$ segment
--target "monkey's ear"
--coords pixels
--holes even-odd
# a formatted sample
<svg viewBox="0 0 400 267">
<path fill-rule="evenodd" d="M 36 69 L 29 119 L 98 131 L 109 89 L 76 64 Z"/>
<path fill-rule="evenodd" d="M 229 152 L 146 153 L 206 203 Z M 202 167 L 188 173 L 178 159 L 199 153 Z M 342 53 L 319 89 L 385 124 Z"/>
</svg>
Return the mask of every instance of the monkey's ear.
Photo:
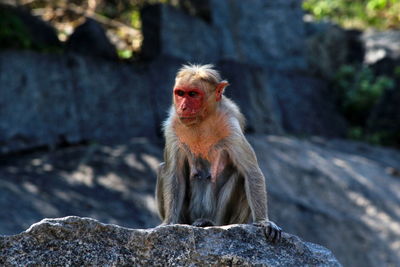
<svg viewBox="0 0 400 267">
<path fill-rule="evenodd" d="M 230 84 L 226 81 L 221 81 L 221 82 L 217 84 L 215 92 L 216 96 L 216 100 L 217 102 L 221 100 L 225 87 L 226 87 Z"/>
</svg>

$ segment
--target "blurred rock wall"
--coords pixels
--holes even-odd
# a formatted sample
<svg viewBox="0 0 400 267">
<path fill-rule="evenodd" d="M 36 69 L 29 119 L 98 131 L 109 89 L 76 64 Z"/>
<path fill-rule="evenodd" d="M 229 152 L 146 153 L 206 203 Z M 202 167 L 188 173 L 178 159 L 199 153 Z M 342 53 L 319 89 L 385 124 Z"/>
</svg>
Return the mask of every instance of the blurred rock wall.
<svg viewBox="0 0 400 267">
<path fill-rule="evenodd" d="M 122 142 L 136 136 L 160 137 L 160 127 L 171 101 L 171 91 L 176 71 L 185 63 L 213 63 L 231 83 L 225 94 L 238 102 L 248 121 L 247 132 L 282 134 L 340 136 L 345 133 L 345 122 L 335 110 L 332 93 L 328 89 L 325 82 L 309 74 L 305 54 L 305 41 L 306 35 L 299 1 L 272 1 L 254 0 L 250 2 L 236 1 L 210 1 L 199 6 L 194 5 L 188 8 L 183 5 L 179 8 L 161 4 L 149 6 L 142 10 L 142 19 L 144 40 L 140 60 L 128 63 L 114 59 L 113 51 L 94 20 L 89 20 L 78 28 L 66 43 L 66 52 L 59 54 L 41 54 L 33 52 L 0 51 L 0 153 L 4 153 L 38 147 L 86 141 Z"/>
</svg>

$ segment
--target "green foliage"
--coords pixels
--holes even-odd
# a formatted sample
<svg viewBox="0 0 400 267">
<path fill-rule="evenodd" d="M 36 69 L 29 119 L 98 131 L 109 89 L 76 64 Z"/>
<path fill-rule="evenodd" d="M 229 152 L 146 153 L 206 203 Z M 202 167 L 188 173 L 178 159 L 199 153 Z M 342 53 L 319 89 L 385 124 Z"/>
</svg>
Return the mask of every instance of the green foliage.
<svg viewBox="0 0 400 267">
<path fill-rule="evenodd" d="M 347 0 L 305 0 L 303 3 L 303 8 L 311 14 L 317 19 L 330 19 L 345 27 L 364 29 L 370 27 L 381 29 L 396 28 L 400 28 L 400 0 L 355 0 L 351 1 Z"/>
<path fill-rule="evenodd" d="M 26 26 L 18 16 L 13 13 L 10 9 L 4 8 L 0 8 L 0 49 L 26 49 L 38 51 L 40 52 L 57 53 L 62 51 L 62 48 L 57 46 L 51 46 L 39 43 L 33 41 L 32 36 L 30 32 Z"/>
<path fill-rule="evenodd" d="M 364 132 L 362 127 L 350 127 L 348 133 L 348 137 L 351 139 L 358 140 L 362 140 L 364 135 Z"/>
<path fill-rule="evenodd" d="M 350 127 L 348 133 L 348 138 L 355 140 L 367 142 L 371 144 L 385 146 L 390 146 L 399 147 L 400 143 L 398 143 L 400 134 L 400 132 L 395 132 L 383 131 L 383 130 L 375 132 L 367 133 L 365 129 L 361 127 Z"/>
<path fill-rule="evenodd" d="M 131 50 L 126 49 L 124 50 L 119 50 L 117 51 L 118 53 L 119 58 L 124 59 L 128 59 L 132 58 L 133 54 L 133 51 Z"/>
<path fill-rule="evenodd" d="M 340 109 L 351 124 L 358 127 L 364 125 L 369 112 L 381 96 L 384 91 L 394 87 L 394 81 L 386 76 L 376 76 L 370 68 L 366 67 L 362 67 L 358 70 L 355 66 L 345 65 L 340 68 L 335 77 L 334 86 L 339 93 L 340 99 Z"/>
<path fill-rule="evenodd" d="M 32 42 L 28 31 L 25 26 L 19 18 L 6 10 L 7 9 L 0 9 L 0 48 L 2 49 L 6 48 L 27 49 L 32 48 Z"/>
<path fill-rule="evenodd" d="M 396 78 L 400 78 L 400 66 L 396 66 L 398 67 L 395 67 L 394 72 L 394 74 Z"/>
<path fill-rule="evenodd" d="M 352 139 L 366 141 L 370 143 L 382 145 L 391 145 L 395 140 L 395 136 L 390 133 L 382 132 L 366 133 L 365 129 L 367 120 L 370 112 L 382 95 L 387 90 L 393 90 L 395 86 L 395 81 L 392 79 L 385 76 L 376 76 L 371 69 L 367 67 L 359 67 L 351 65 L 343 65 L 336 74 L 333 85 L 339 96 L 338 106 L 343 115 L 348 121 L 350 125 L 348 137 Z"/>
<path fill-rule="evenodd" d="M 366 135 L 364 139 L 368 142 L 372 144 L 379 145 L 384 145 L 389 146 L 396 145 L 395 141 L 398 136 L 398 135 L 385 131 L 381 131 L 372 133 Z"/>
<path fill-rule="evenodd" d="M 141 20 L 140 13 L 139 9 L 134 9 L 133 11 L 132 9 L 131 16 L 131 26 L 136 29 L 141 29 Z"/>
</svg>

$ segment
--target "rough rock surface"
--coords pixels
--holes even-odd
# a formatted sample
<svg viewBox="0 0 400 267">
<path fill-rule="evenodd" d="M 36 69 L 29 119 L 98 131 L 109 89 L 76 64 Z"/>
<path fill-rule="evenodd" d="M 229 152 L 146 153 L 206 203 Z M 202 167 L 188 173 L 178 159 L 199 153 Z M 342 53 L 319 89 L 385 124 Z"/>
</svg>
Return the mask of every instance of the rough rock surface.
<svg viewBox="0 0 400 267">
<path fill-rule="evenodd" d="M 362 143 L 339 140 L 326 140 L 317 138 L 310 141 L 274 136 L 268 137 L 250 137 L 251 142 L 257 153 L 259 162 L 269 184 L 271 218 L 286 231 L 297 235 L 308 241 L 317 243 L 329 248 L 344 266 L 400 266 L 400 171 L 400 151 L 370 146 Z"/>
<path fill-rule="evenodd" d="M 193 17 L 169 5 L 161 4 L 148 6 L 142 10 L 141 14 L 143 26 L 143 38 L 142 55 L 146 58 L 153 59 L 162 56 L 170 56 L 179 58 L 190 61 L 206 63 L 218 61 L 218 36 L 214 29 L 208 24 L 199 18 Z"/>
<path fill-rule="evenodd" d="M 245 116 L 246 120 L 246 132 L 250 133 L 252 132 L 263 133 L 280 134 L 284 132 L 282 122 L 280 118 L 278 110 L 281 109 L 276 104 L 276 99 L 273 94 L 271 83 L 272 79 L 268 79 L 269 75 L 264 69 L 251 65 L 228 60 L 218 62 L 217 68 L 221 73 L 222 76 L 229 82 L 229 86 L 225 90 L 225 95 L 236 102 Z"/>
<path fill-rule="evenodd" d="M 311 72 L 325 79 L 330 80 L 334 79 L 336 74 L 340 67 L 346 64 L 359 64 L 363 62 L 364 58 L 364 45 L 361 39 L 361 32 L 356 30 L 346 30 L 341 28 L 334 24 L 327 22 L 311 22 L 306 23 L 307 42 L 306 40 L 306 56 Z"/>
<path fill-rule="evenodd" d="M 251 9 L 244 1 L 209 1 L 203 4 L 193 2 L 192 10 L 188 12 L 166 5 L 149 6 L 142 11 L 142 19 L 144 40 L 140 59 L 152 59 L 128 64 L 101 58 L 115 58 L 115 50 L 106 38 L 104 32 L 97 23 L 91 20 L 80 26 L 67 42 L 66 49 L 72 53 L 56 54 L 41 54 L 23 51 L 1 51 L 0 57 L 0 154 L 43 146 L 55 146 L 65 143 L 77 143 L 85 141 L 106 142 L 123 142 L 132 137 L 160 135 L 160 124 L 164 119 L 171 100 L 170 90 L 173 84 L 176 71 L 184 63 L 213 63 L 221 68 L 223 76 L 232 80 L 232 86 L 226 90 L 241 106 L 248 119 L 249 132 L 276 134 L 286 132 L 303 135 L 344 136 L 346 129 L 344 121 L 334 107 L 330 92 L 326 90 L 326 84 L 307 74 L 306 60 L 304 53 L 306 33 L 299 1 L 289 0 L 270 1 L 254 0 Z"/>
<path fill-rule="evenodd" d="M 372 31 L 363 33 L 362 39 L 365 45 L 366 49 L 365 62 L 368 64 L 372 64 L 385 57 L 395 59 L 400 59 L 400 31 L 392 30 L 393 31 L 377 32 Z"/>
<path fill-rule="evenodd" d="M 87 140 L 93 140 L 107 142 L 121 140 L 127 140 L 134 136 L 155 136 L 159 123 L 154 121 L 153 109 L 147 109 L 152 106 L 148 81 L 137 66 L 132 65 L 82 57 L 72 54 L 63 56 L 50 54 L 44 55 L 30 52 L 14 51 L 0 53 L 0 153 L 42 146 L 52 146 L 62 143 L 75 143 Z"/>
<path fill-rule="evenodd" d="M 179 58 L 186 62 L 203 63 L 213 63 L 221 67 L 226 77 L 232 77 L 239 91 L 233 92 L 233 96 L 242 96 L 237 100 L 248 103 L 243 107 L 250 123 L 250 129 L 256 132 L 274 134 L 284 132 L 303 135 L 345 136 L 346 126 L 343 119 L 335 109 L 333 92 L 327 89 L 327 83 L 309 74 L 305 52 L 307 38 L 300 1 L 284 0 L 266 2 L 262 0 L 252 1 L 250 9 L 247 2 L 237 0 L 231 1 L 180 1 L 187 14 L 176 8 L 165 5 L 158 5 L 145 8 L 142 13 L 144 38 L 142 50 L 144 57 L 154 59 L 167 56 Z M 188 14 L 199 14 L 194 16 Z"/>
<path fill-rule="evenodd" d="M 138 266 L 233 266 L 341 266 L 330 251 L 321 246 L 301 241 L 298 237 L 284 233 L 282 240 L 279 244 L 272 244 L 268 243 L 261 229 L 247 225 L 235 225 L 227 227 L 215 227 L 205 229 L 182 225 L 166 226 L 153 229 L 141 230 L 123 228 L 115 225 L 104 225 L 93 219 L 74 217 L 68 217 L 57 219 L 46 219 L 31 226 L 27 231 L 15 236 L 0 236 L 0 264 L 7 266 L 45 265 L 58 266 L 88 266 L 119 266 L 123 265 Z"/>
<path fill-rule="evenodd" d="M 303 12 L 299 1 L 285 0 L 271 1 L 267 3 L 263 0 L 252 1 L 251 9 L 247 3 L 242 1 L 210 1 L 209 4 L 199 5 L 193 0 L 192 13 L 208 13 L 210 17 L 208 21 L 201 17 L 191 16 L 176 8 L 163 4 L 151 6 L 144 9 L 142 13 L 144 42 L 143 51 L 146 57 L 156 57 L 160 55 L 168 55 L 178 57 L 190 61 L 209 63 L 215 63 L 221 60 L 233 60 L 238 62 L 277 69 L 306 69 L 306 64 L 304 53 L 304 24 L 302 20 Z"/>
<path fill-rule="evenodd" d="M 129 64 L 85 57 L 74 54 L 62 55 L 48 55 L 29 52 L 8 51 L 0 53 L 0 139 L 0 154 L 43 146 L 55 146 L 61 143 L 78 143 L 83 141 L 110 142 L 116 143 L 126 141 L 133 137 L 144 136 L 148 137 L 160 135 L 160 125 L 167 115 L 167 111 L 171 101 L 171 90 L 177 70 L 185 63 L 182 59 L 164 56 L 145 64 Z M 217 64 L 224 78 L 230 79 L 232 84 L 226 91 L 241 107 L 248 120 L 249 129 L 254 132 L 276 134 L 284 132 L 309 135 L 336 136 L 344 133 L 345 127 L 343 120 L 336 111 L 323 82 L 309 76 L 288 72 L 268 71 L 257 66 L 231 61 L 221 61 Z"/>
<path fill-rule="evenodd" d="M 276 71 L 271 71 L 267 72 L 266 87 L 271 95 L 270 99 L 274 117 L 280 126 L 286 132 L 302 136 L 318 135 L 328 137 L 341 137 L 345 136 L 346 130 L 346 123 L 341 116 L 338 115 L 337 110 L 334 104 L 335 99 L 332 93 L 327 86 L 326 82 L 311 76 L 304 73 Z"/>
<path fill-rule="evenodd" d="M 93 144 L 86 146 L 75 146 L 47 152 L 43 151 L 22 155 L 9 155 L 0 157 L 0 207 L 6 207 L 0 215 L 0 234 L 15 234 L 26 229 L 32 224 L 44 218 L 74 215 L 94 218 L 106 223 L 111 223 L 133 228 L 145 228 L 154 227 L 160 223 L 156 210 L 154 196 L 156 169 L 162 156 L 161 145 L 156 146 L 147 140 L 142 138 L 132 139 L 129 144 L 109 146 Z"/>
<path fill-rule="evenodd" d="M 293 0 L 279 0 L 275 1 L 255 0 L 251 1 L 251 6 L 248 2 L 238 0 L 228 1 L 210 0 L 212 3 L 211 12 L 211 22 L 215 27 L 218 33 L 220 50 L 219 54 L 222 59 L 228 59 L 273 69 L 278 70 L 303 70 L 307 68 L 304 51 L 305 45 L 305 25 L 303 21 L 303 11 L 301 8 L 301 1 Z"/>
<path fill-rule="evenodd" d="M 286 137 L 250 135 L 249 139 L 257 154 L 260 167 L 266 176 L 269 195 L 270 218 L 287 232 L 292 233 L 307 241 L 322 245 L 331 250 L 341 263 L 347 266 L 400 266 L 400 194 L 400 152 L 349 141 L 314 139 L 310 141 Z M 143 228 L 154 227 L 160 223 L 156 213 L 154 195 L 156 168 L 162 157 L 162 146 L 140 137 L 127 144 L 106 146 L 97 144 L 71 147 L 49 151 L 10 155 L 0 157 L 0 207 L 6 207 L 0 215 L 0 234 L 17 234 L 43 218 L 74 215 L 94 218 L 106 223 L 111 223 L 132 228 Z"/>
</svg>

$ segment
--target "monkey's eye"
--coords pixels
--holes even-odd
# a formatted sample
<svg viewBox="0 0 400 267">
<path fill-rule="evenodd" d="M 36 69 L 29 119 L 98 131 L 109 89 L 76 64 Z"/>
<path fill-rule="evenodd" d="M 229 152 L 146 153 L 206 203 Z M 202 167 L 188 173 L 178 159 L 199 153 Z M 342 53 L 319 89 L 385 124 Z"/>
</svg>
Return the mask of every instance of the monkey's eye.
<svg viewBox="0 0 400 267">
<path fill-rule="evenodd" d="M 193 91 L 191 91 L 187 94 L 191 97 L 197 97 L 199 94 L 200 93 Z"/>
<path fill-rule="evenodd" d="M 182 90 L 177 90 L 176 89 L 175 94 L 179 96 L 182 96 L 186 93 Z"/>
</svg>

